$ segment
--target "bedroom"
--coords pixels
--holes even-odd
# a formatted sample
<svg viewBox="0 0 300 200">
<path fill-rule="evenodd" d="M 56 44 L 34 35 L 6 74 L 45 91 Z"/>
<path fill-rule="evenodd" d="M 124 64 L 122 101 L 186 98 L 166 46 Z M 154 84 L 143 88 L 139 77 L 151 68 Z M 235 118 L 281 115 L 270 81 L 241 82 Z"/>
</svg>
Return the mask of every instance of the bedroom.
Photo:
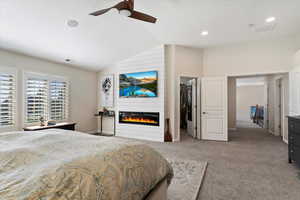
<svg viewBox="0 0 300 200">
<path fill-rule="evenodd" d="M 68 0 L 54 1 L 34 1 L 2 0 L 0 4 L 0 61 L 1 99 L 0 156 L 2 169 L 13 161 L 26 171 L 22 188 L 37 195 L 36 190 L 28 188 L 26 181 L 39 179 L 29 179 L 29 171 L 38 168 L 34 174 L 38 177 L 40 170 L 50 170 L 44 165 L 34 166 L 29 163 L 21 163 L 5 153 L 14 150 L 16 157 L 24 156 L 21 151 L 28 152 L 35 151 L 36 141 L 42 141 L 39 147 L 49 149 L 40 155 L 50 155 L 57 159 L 42 161 L 59 167 L 67 163 L 75 165 L 84 161 L 79 158 L 73 163 L 65 157 L 73 155 L 71 150 L 90 159 L 94 155 L 92 145 L 98 146 L 115 145 L 124 148 L 123 143 L 150 145 L 149 154 L 159 160 L 159 166 L 165 169 L 164 178 L 153 176 L 156 180 L 140 177 L 147 188 L 134 199 L 141 199 L 160 192 L 158 199 L 166 198 L 167 176 L 171 174 L 171 166 L 175 173 L 168 190 L 169 199 L 266 199 L 298 199 L 300 188 L 297 166 L 288 163 L 288 145 L 278 137 L 262 132 L 240 130 L 232 132 L 229 127 L 227 105 L 228 94 L 226 86 L 228 77 L 237 76 L 262 75 L 276 73 L 289 73 L 289 96 L 288 115 L 300 115 L 299 93 L 300 37 L 298 9 L 300 5 L 298 1 L 294 0 L 288 3 L 281 1 L 254 1 L 248 0 L 216 1 L 157 1 L 135 0 L 134 9 L 158 18 L 156 23 L 149 23 L 119 15 L 116 8 L 100 16 L 88 15 L 98 10 L 110 7 L 120 2 L 115 0 L 107 1 L 72 1 Z M 198 79 L 197 98 L 193 101 L 196 105 L 193 109 L 193 137 L 180 138 L 180 77 L 192 77 Z M 0 186 L 0 199 L 25 199 L 8 195 L 16 195 L 17 183 L 10 189 Z M 0 177 L 7 177 L 6 182 L 0 182 L 7 185 L 18 171 L 0 171 Z M 52 128 L 69 127 L 77 132 L 56 129 L 36 130 L 47 128 L 47 121 Z M 239 140 L 229 140 L 228 135 L 243 135 L 239 133 L 246 133 Z M 82 150 L 73 147 L 81 144 L 74 139 L 67 142 L 70 136 L 82 141 Z M 126 195 L 137 188 L 124 185 Z M 85 194 L 95 195 L 92 191 L 95 185 L 85 189 Z M 208 116 L 213 105 L 218 116 Z M 170 163 L 153 155 L 157 151 Z M 68 197 L 73 194 L 67 189 L 62 191 Z M 155 187 L 147 185 L 148 181 L 156 181 Z M 260 133 L 265 134 L 264 141 L 257 138 Z M 107 199 L 121 199 L 111 192 L 112 197 Z M 108 135 L 116 135 L 108 137 L 99 136 L 101 132 Z M 184 186 L 179 186 L 177 181 L 185 181 Z M 107 97 L 102 94 L 105 89 L 109 93 Z M 138 176 L 148 173 L 132 172 Z M 108 77 L 110 84 L 103 84 Z M 144 170 L 152 170 L 144 164 Z M 92 173 L 94 166 L 88 165 Z M 23 132 L 24 127 L 31 131 Z M 172 143 L 163 143 L 172 139 Z M 195 173 L 189 167 L 197 169 Z M 54 155 L 50 154 L 52 147 Z M 127 177 L 121 180 L 131 180 Z M 141 161 L 148 162 L 147 158 Z"/>
</svg>

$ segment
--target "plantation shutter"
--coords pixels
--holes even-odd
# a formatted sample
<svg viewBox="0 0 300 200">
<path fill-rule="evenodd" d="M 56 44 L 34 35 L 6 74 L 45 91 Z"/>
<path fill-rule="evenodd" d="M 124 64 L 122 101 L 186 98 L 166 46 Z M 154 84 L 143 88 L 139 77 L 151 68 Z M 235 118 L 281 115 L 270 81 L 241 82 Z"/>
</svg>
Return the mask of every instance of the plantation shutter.
<svg viewBox="0 0 300 200">
<path fill-rule="evenodd" d="M 27 123 L 38 122 L 40 118 L 41 117 L 45 117 L 43 118 L 48 119 L 48 81 L 47 79 L 31 77 L 27 79 L 26 98 L 27 106 L 26 117 L 26 121 Z"/>
<path fill-rule="evenodd" d="M 67 119 L 68 115 L 68 87 L 67 82 L 63 81 L 51 81 L 50 84 L 50 119 L 53 120 L 63 120 Z"/>
<path fill-rule="evenodd" d="M 15 124 L 15 115 L 16 97 L 15 76 L 11 74 L 1 73 L 0 74 L 0 127 L 6 126 L 10 126 Z"/>
</svg>

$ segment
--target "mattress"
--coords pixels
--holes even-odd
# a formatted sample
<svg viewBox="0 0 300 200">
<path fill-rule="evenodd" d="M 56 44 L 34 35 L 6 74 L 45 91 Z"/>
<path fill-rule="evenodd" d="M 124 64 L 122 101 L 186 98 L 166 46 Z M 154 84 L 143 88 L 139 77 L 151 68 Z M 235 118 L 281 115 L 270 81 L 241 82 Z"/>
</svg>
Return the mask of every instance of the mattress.
<svg viewBox="0 0 300 200">
<path fill-rule="evenodd" d="M 153 149 L 139 142 L 113 137 L 102 137 L 89 135 L 78 132 L 56 129 L 30 132 L 13 132 L 0 134 L 0 199 L 3 200 L 117 200 L 139 200 L 144 199 L 149 192 L 160 182 L 166 178 L 169 184 L 173 175 L 172 168 L 165 158 Z"/>
</svg>

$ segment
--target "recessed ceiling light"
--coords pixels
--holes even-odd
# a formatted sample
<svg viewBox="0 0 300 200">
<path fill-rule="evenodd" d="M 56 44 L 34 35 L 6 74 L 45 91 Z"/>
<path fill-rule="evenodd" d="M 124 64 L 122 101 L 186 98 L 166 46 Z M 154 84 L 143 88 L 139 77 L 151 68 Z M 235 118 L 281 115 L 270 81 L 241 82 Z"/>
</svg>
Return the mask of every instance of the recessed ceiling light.
<svg viewBox="0 0 300 200">
<path fill-rule="evenodd" d="M 208 31 L 203 31 L 202 30 L 201 35 L 204 36 L 208 35 Z"/>
<path fill-rule="evenodd" d="M 72 28 L 74 28 L 78 26 L 79 24 L 79 22 L 73 19 L 67 21 L 67 25 Z"/>
<path fill-rule="evenodd" d="M 266 18 L 265 22 L 268 23 L 274 22 L 276 19 L 275 17 L 269 17 L 267 18 Z"/>
</svg>

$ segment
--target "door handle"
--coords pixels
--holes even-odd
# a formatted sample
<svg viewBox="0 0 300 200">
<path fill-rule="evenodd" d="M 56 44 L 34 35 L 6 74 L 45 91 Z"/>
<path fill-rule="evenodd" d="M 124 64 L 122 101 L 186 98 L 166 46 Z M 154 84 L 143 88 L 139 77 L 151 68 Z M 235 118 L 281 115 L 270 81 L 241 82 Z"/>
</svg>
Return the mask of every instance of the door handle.
<svg viewBox="0 0 300 200">
<path fill-rule="evenodd" d="M 205 112 L 201 113 L 204 114 L 208 114 Z"/>
</svg>

